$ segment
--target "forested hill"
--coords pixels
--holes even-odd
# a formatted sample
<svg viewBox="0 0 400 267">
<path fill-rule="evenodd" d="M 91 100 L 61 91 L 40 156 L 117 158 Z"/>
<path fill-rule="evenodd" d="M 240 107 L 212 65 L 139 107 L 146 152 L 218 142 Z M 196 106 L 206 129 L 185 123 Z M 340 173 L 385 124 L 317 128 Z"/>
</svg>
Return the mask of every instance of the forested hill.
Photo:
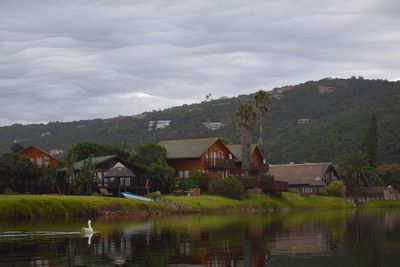
<svg viewBox="0 0 400 267">
<path fill-rule="evenodd" d="M 327 79 L 312 81 L 297 85 L 273 89 L 273 106 L 266 119 L 265 140 L 270 163 L 330 161 L 339 157 L 348 150 L 359 150 L 372 113 L 376 115 L 378 123 L 378 140 L 379 158 L 385 162 L 400 162 L 400 82 L 391 82 L 383 80 L 345 79 Z M 237 97 L 214 100 L 197 104 L 179 106 L 161 111 L 146 112 L 140 115 L 119 117 L 110 119 L 85 120 L 65 123 L 56 122 L 23 126 L 19 124 L 0 128 L 0 152 L 7 152 L 14 139 L 24 145 L 35 144 L 48 150 L 55 148 L 67 149 L 70 144 L 81 141 L 88 140 L 105 143 L 126 144 L 133 147 L 140 143 L 154 142 L 171 139 L 222 136 L 234 143 L 239 143 L 239 136 L 234 119 L 235 109 L 241 102 L 252 101 L 252 95 L 241 95 Z M 214 130 L 207 129 L 203 122 L 222 122 L 224 127 Z M 160 127 L 163 122 L 171 120 L 170 124 L 164 128 L 156 128 L 157 123 Z M 252 140 L 256 141 L 258 137 L 257 127 L 255 127 Z M 152 126 L 148 126 L 150 121 L 155 121 Z"/>
</svg>

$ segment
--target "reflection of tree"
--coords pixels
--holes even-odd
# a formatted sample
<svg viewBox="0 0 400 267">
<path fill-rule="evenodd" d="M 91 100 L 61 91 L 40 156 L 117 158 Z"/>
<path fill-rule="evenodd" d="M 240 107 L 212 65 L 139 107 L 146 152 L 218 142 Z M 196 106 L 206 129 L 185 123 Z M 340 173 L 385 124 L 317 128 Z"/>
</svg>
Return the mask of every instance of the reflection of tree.
<svg viewBox="0 0 400 267">
<path fill-rule="evenodd" d="M 365 213 L 361 211 L 357 211 L 355 214 L 347 218 L 347 229 L 346 236 L 349 252 L 353 260 L 357 266 L 380 266 L 380 255 L 384 255 L 383 246 L 385 238 L 385 228 L 384 217 L 374 214 Z"/>
</svg>

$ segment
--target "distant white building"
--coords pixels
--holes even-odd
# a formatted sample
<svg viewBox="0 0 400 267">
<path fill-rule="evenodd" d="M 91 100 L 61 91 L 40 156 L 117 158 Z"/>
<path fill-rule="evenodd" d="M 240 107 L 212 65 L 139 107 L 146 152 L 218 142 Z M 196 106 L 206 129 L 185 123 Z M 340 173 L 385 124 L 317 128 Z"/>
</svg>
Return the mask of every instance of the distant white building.
<svg viewBox="0 0 400 267">
<path fill-rule="evenodd" d="M 154 121 L 149 121 L 148 126 L 148 131 L 150 131 L 154 129 L 163 129 L 170 125 L 171 120 L 158 120 L 156 121 L 152 120 Z"/>
<path fill-rule="evenodd" d="M 42 137 L 48 136 L 51 135 L 51 132 L 43 132 L 39 135 Z"/>
<path fill-rule="evenodd" d="M 307 124 L 308 124 L 313 120 L 311 119 L 306 118 L 304 119 L 299 119 L 297 120 L 298 124 L 302 125 Z"/>
<path fill-rule="evenodd" d="M 50 149 L 49 153 L 51 154 L 49 155 L 56 156 L 60 155 L 64 153 L 64 150 L 60 148 L 52 148 L 54 149 Z"/>
<path fill-rule="evenodd" d="M 221 128 L 225 125 L 221 122 L 203 122 L 203 126 L 210 130 L 216 130 Z"/>
</svg>

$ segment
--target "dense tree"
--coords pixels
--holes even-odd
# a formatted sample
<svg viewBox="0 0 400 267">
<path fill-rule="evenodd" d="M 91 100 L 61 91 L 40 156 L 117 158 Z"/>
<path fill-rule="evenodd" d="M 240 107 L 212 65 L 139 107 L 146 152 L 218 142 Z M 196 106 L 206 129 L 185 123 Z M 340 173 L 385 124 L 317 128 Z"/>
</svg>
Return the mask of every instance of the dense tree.
<svg viewBox="0 0 400 267">
<path fill-rule="evenodd" d="M 160 191 L 164 193 L 170 193 L 175 183 L 174 170 L 167 162 L 166 155 L 166 150 L 161 146 L 157 144 L 141 144 L 137 149 L 135 154 L 132 158 L 133 162 L 134 162 L 143 168 L 147 171 L 148 175 L 152 182 L 152 191 Z"/>
<path fill-rule="evenodd" d="M 33 167 L 33 165 L 30 160 L 19 156 L 19 155 L 12 153 L 7 153 L 0 156 L 0 193 L 6 188 L 10 186 L 12 190 L 13 185 L 20 184 L 31 184 L 26 182 L 32 180 L 37 180 L 37 173 Z"/>
<path fill-rule="evenodd" d="M 78 182 L 78 187 L 79 193 L 82 193 L 90 195 L 92 192 L 92 188 L 95 182 L 96 174 L 96 166 L 94 162 L 93 161 L 92 157 L 90 157 L 85 160 L 84 159 L 83 165 L 79 173 Z"/>
<path fill-rule="evenodd" d="M 395 188 L 399 190 L 400 188 L 400 164 L 384 164 L 377 167 L 381 174 L 381 177 L 386 187 L 390 185 Z"/>
<path fill-rule="evenodd" d="M 94 142 L 85 141 L 83 142 L 77 143 L 71 146 L 68 152 L 67 159 L 74 155 L 76 161 L 80 161 L 86 159 L 90 157 L 94 157 L 110 155 L 118 155 L 124 158 L 129 158 L 132 153 L 130 149 L 123 145 L 117 145 L 101 144 Z"/>
<path fill-rule="evenodd" d="M 236 124 L 240 131 L 241 136 L 242 156 L 242 169 L 244 172 L 246 178 L 248 177 L 248 173 L 250 162 L 250 152 L 251 136 L 251 132 L 255 122 L 256 118 L 256 112 L 254 106 L 248 103 L 243 103 L 237 108 L 235 116 L 236 120 Z"/>
<path fill-rule="evenodd" d="M 369 157 L 369 161 L 372 166 L 376 166 L 377 162 L 377 149 L 378 145 L 377 130 L 377 122 L 376 117 L 377 116 L 373 115 L 370 120 L 364 139 L 362 146 L 362 150 L 367 153 Z"/>
<path fill-rule="evenodd" d="M 359 187 L 367 187 L 371 185 L 375 185 L 377 182 L 377 170 L 370 166 L 368 154 L 362 151 L 353 151 L 346 154 L 342 160 L 340 164 L 340 169 L 339 167 L 340 172 L 346 179 L 350 180 L 351 185 L 355 190 L 358 195 Z"/>
<path fill-rule="evenodd" d="M 265 159 L 265 152 L 263 139 L 264 135 L 263 136 L 264 119 L 266 115 L 271 108 L 271 104 L 272 102 L 270 94 L 266 91 L 262 90 L 257 91 L 254 96 L 255 104 L 259 120 L 259 138 L 258 145 Z"/>
<path fill-rule="evenodd" d="M 18 153 L 23 150 L 24 150 L 25 147 L 22 144 L 18 143 L 13 143 L 10 147 L 10 152 L 13 153 Z"/>
</svg>

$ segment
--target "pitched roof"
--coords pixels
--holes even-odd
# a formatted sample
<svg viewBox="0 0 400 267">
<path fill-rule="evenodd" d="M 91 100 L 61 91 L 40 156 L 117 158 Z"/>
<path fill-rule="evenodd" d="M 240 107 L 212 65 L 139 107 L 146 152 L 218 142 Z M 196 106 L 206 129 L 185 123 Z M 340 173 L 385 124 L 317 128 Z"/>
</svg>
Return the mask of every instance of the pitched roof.
<svg viewBox="0 0 400 267">
<path fill-rule="evenodd" d="M 31 145 L 18 152 L 18 154 L 21 154 L 27 150 L 31 148 L 33 148 L 42 152 L 50 157 L 55 159 L 55 157 L 48 152 L 34 145 Z"/>
<path fill-rule="evenodd" d="M 101 163 L 106 161 L 115 157 L 117 157 L 117 155 L 109 155 L 107 156 L 94 157 L 93 156 L 92 161 L 95 165 L 97 165 Z M 74 165 L 74 169 L 76 170 L 80 170 L 83 166 L 85 161 L 89 159 L 85 159 L 75 163 Z"/>
<path fill-rule="evenodd" d="M 274 176 L 277 181 L 286 181 L 290 184 L 310 184 L 315 183 L 316 178 L 318 177 L 321 179 L 331 164 L 330 162 L 326 162 L 322 163 L 315 163 L 293 164 L 269 165 L 269 172 Z"/>
<path fill-rule="evenodd" d="M 118 178 L 122 177 L 127 178 L 132 178 L 137 176 L 130 170 L 122 164 L 123 163 L 118 162 L 107 172 L 105 173 L 104 177 L 111 177 Z"/>
<path fill-rule="evenodd" d="M 241 145 L 227 145 L 227 147 L 237 159 L 237 161 L 242 161 L 242 150 Z M 255 144 L 251 144 L 250 149 L 250 155 L 254 152 L 257 147 L 257 145 Z"/>
<path fill-rule="evenodd" d="M 201 139 L 190 139 L 176 140 L 162 141 L 158 144 L 166 149 L 167 153 L 167 159 L 192 158 L 198 158 L 212 145 L 220 139 L 218 138 L 203 138 Z"/>
</svg>

